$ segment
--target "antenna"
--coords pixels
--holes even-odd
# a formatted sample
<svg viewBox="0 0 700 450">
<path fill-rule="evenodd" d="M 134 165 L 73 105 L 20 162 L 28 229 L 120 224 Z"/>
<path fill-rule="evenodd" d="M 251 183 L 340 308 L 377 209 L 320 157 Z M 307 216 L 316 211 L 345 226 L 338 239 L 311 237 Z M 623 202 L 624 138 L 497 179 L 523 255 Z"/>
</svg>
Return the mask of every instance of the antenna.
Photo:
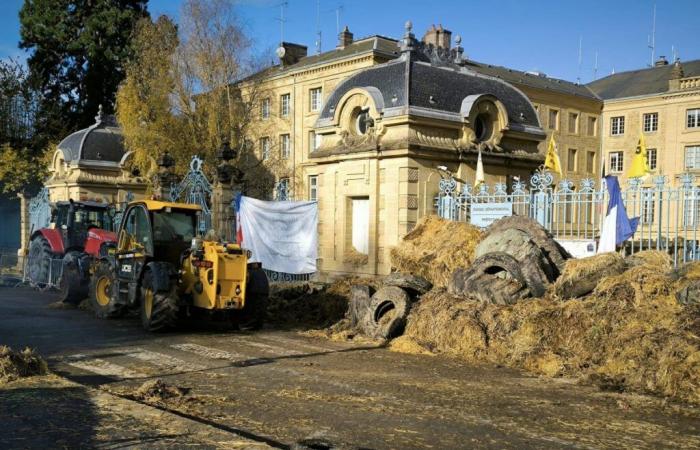
<svg viewBox="0 0 700 450">
<path fill-rule="evenodd" d="M 322 33 L 320 27 L 320 0 L 317 0 L 317 14 L 316 27 L 317 31 L 316 52 L 317 54 L 321 54 L 322 50 Z"/>
<path fill-rule="evenodd" d="M 656 19 L 656 3 L 653 6 L 653 16 L 652 33 L 649 41 L 648 48 L 651 49 L 651 60 L 650 67 L 653 67 L 655 62 L 655 41 Z"/>
<path fill-rule="evenodd" d="M 276 19 L 280 22 L 280 44 L 285 41 L 284 40 L 284 25 L 286 21 L 284 14 L 285 9 L 288 5 L 288 1 L 284 1 L 275 6 L 280 6 L 280 17 Z"/>
<path fill-rule="evenodd" d="M 598 64 L 598 52 L 596 49 L 595 54 L 595 60 L 593 74 L 593 78 L 594 82 L 597 78 Z"/>
<path fill-rule="evenodd" d="M 336 35 L 340 35 L 340 15 L 344 8 L 342 4 L 337 4 L 339 5 L 335 8 L 336 22 Z"/>
<path fill-rule="evenodd" d="M 581 84 L 581 75 L 582 55 L 582 36 L 580 36 L 579 39 L 578 60 L 578 67 L 577 84 Z"/>
<path fill-rule="evenodd" d="M 672 45 L 672 50 L 671 52 L 674 63 L 678 58 L 678 52 L 674 45 Z"/>
</svg>

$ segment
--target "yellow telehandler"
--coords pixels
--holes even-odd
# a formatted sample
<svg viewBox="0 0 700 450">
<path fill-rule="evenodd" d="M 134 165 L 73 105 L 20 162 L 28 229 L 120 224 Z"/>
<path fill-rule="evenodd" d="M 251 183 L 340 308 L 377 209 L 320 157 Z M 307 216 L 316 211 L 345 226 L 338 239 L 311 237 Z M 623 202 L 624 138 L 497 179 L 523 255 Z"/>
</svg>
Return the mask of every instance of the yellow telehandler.
<svg viewBox="0 0 700 450">
<path fill-rule="evenodd" d="M 124 213 L 118 234 L 118 242 L 93 265 L 90 287 L 90 300 L 96 315 L 101 318 L 119 317 L 131 309 L 140 308 L 141 322 L 146 330 L 157 331 L 175 327 L 179 321 L 199 312 L 227 317 L 240 327 L 255 329 L 262 327 L 269 288 L 267 278 L 259 263 L 249 263 L 250 252 L 235 244 L 206 241 L 197 236 L 197 222 L 202 209 L 198 205 L 147 200 L 131 202 Z"/>
</svg>

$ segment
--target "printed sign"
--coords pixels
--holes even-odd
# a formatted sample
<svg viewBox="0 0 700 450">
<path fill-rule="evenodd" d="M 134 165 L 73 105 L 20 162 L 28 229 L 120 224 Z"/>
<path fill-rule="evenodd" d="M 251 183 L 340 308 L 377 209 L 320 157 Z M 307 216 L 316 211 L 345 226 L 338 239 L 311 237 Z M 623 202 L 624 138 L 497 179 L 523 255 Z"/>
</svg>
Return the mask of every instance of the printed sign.
<svg viewBox="0 0 700 450">
<path fill-rule="evenodd" d="M 513 212 L 513 207 L 512 203 L 507 203 L 500 202 L 496 203 L 475 203 L 471 204 L 470 215 L 470 224 L 483 228 L 488 226 L 493 222 L 504 217 L 512 216 Z"/>
<path fill-rule="evenodd" d="M 560 239 L 559 239 L 555 240 L 575 258 L 583 258 L 596 255 L 596 242 L 593 240 Z"/>
</svg>

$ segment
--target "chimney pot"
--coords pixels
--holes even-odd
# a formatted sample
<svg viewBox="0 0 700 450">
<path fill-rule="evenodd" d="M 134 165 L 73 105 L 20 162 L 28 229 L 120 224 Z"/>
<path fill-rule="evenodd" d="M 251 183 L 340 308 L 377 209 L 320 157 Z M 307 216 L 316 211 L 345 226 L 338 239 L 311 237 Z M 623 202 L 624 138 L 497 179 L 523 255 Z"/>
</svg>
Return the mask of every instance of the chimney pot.
<svg viewBox="0 0 700 450">
<path fill-rule="evenodd" d="M 348 46 L 353 43 L 354 34 L 349 31 L 347 24 L 341 33 L 339 33 L 338 40 L 339 38 L 337 48 L 342 49 Z"/>
<path fill-rule="evenodd" d="M 655 67 L 665 66 L 668 65 L 668 61 L 666 60 L 665 56 L 661 55 L 663 56 L 659 56 L 659 58 L 655 63 Z"/>
</svg>

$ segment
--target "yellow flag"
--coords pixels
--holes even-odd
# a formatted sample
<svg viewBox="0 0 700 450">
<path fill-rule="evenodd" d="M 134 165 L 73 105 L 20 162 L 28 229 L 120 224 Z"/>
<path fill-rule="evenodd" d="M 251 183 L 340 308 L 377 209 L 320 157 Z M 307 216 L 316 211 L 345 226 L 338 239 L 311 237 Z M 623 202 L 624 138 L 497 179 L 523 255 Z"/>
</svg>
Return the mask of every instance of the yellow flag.
<svg viewBox="0 0 700 450">
<path fill-rule="evenodd" d="M 544 164 L 545 168 L 562 176 L 561 165 L 556 145 L 554 141 L 553 135 L 551 135 L 546 156 L 545 162 Z"/>
<path fill-rule="evenodd" d="M 632 161 L 630 168 L 627 174 L 627 178 L 640 178 L 646 176 L 650 171 L 648 167 L 647 154 L 644 138 L 643 134 L 641 134 Z"/>
</svg>

